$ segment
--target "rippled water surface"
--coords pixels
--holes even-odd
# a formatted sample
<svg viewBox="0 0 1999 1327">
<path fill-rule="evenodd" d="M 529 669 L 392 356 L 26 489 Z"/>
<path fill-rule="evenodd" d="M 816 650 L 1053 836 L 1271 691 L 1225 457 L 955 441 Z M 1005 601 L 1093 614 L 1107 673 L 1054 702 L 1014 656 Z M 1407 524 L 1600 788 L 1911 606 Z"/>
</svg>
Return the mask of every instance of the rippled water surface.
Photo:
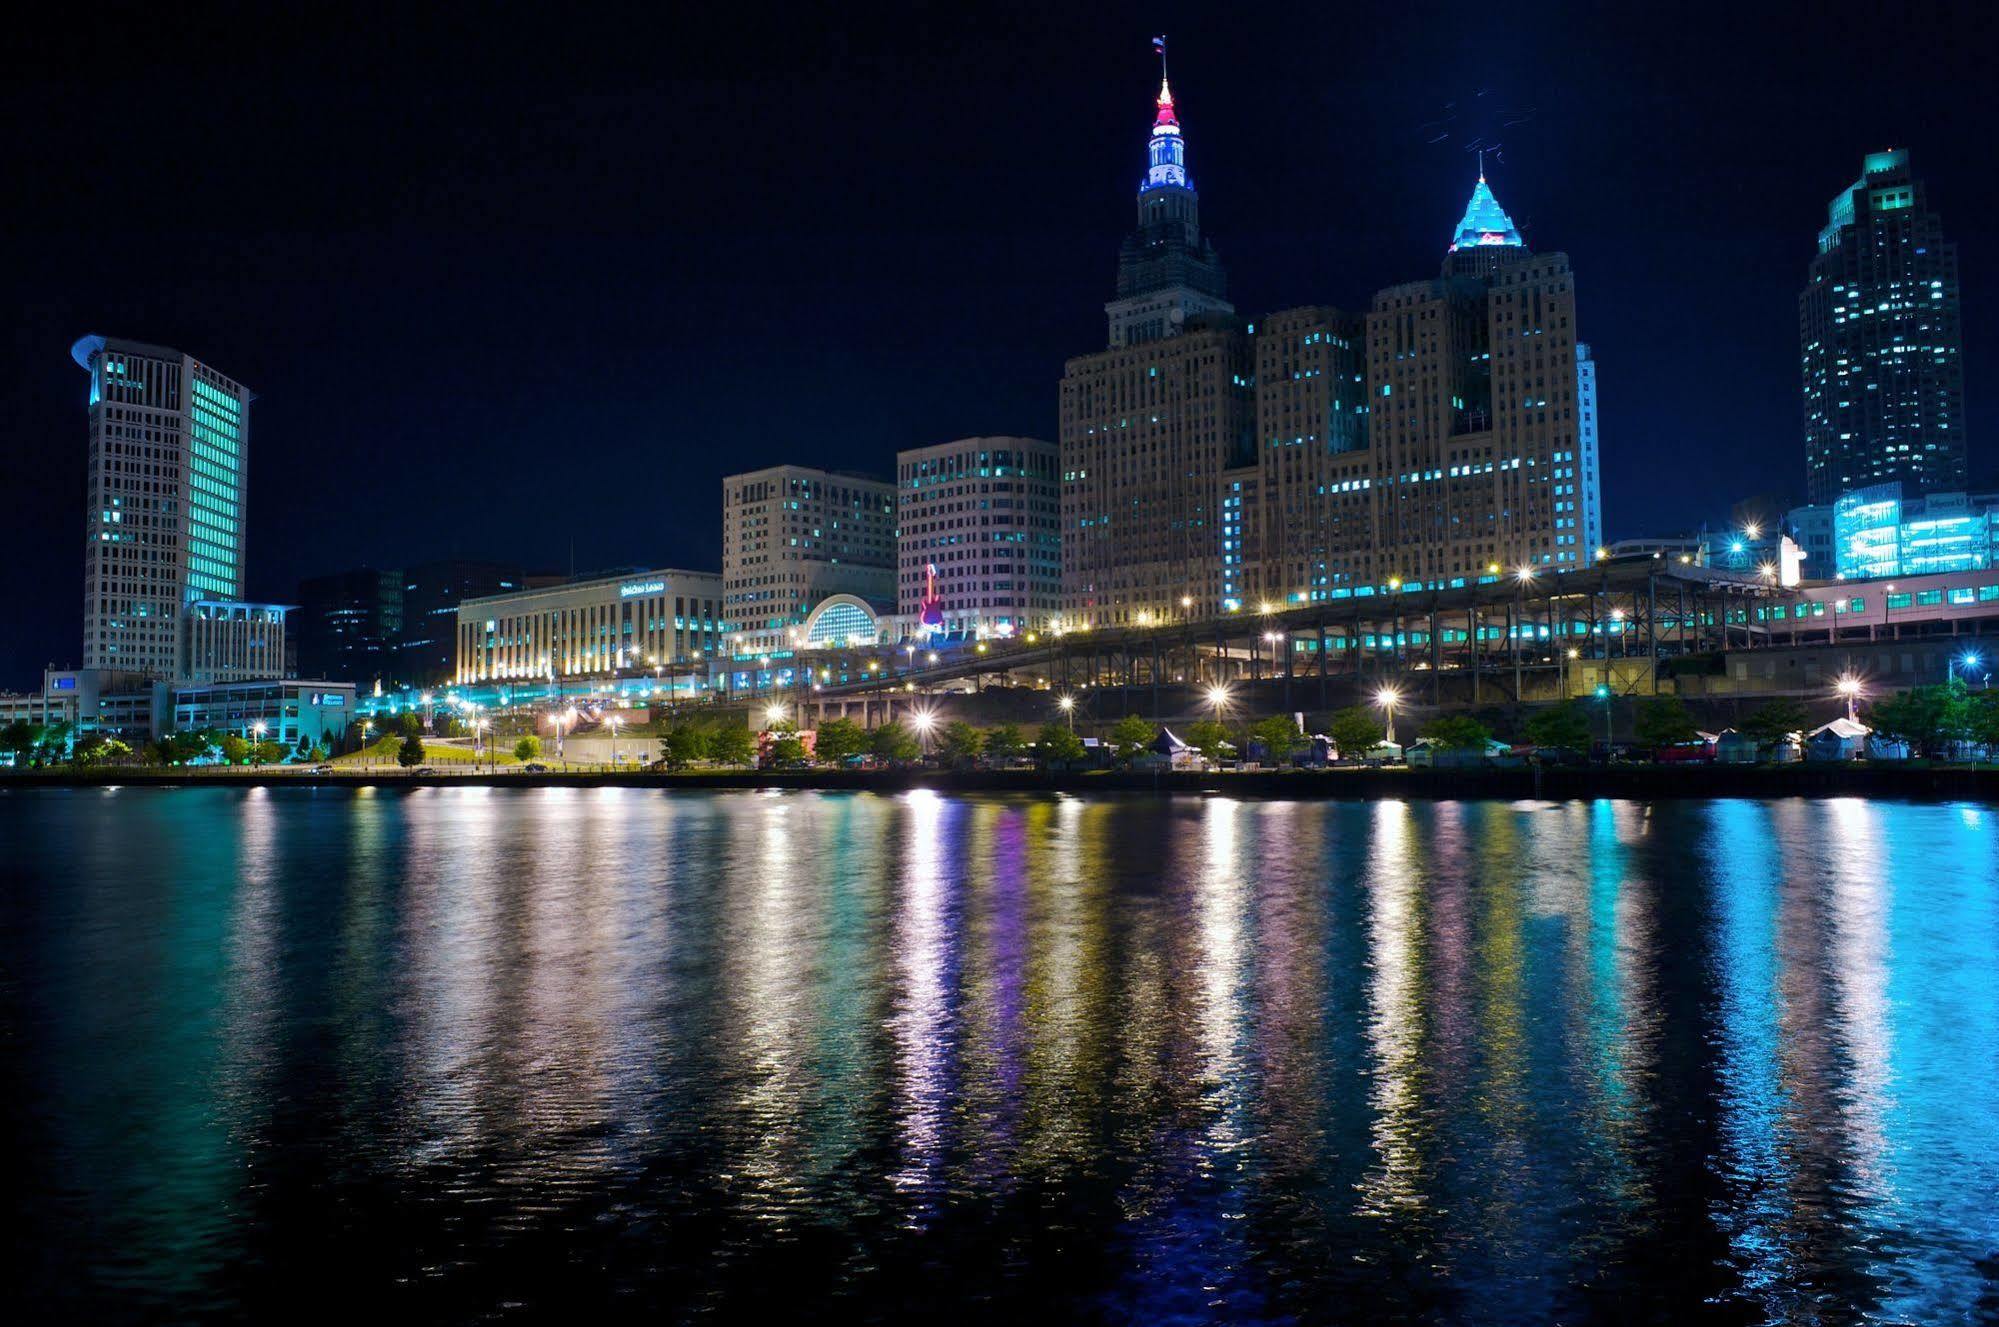
<svg viewBox="0 0 1999 1327">
<path fill-rule="evenodd" d="M 31 1319 L 282 1318 L 340 1309 L 414 1312 L 430 1320 L 747 1318 L 1069 1322 L 1994 1322 L 1999 1308 L 1999 818 L 1982 808 L 1861 802 L 1333 803 L 464 789 L 410 791 L 133 790 L 0 793 L 0 1001 L 10 1221 L 8 1298 Z"/>
</svg>

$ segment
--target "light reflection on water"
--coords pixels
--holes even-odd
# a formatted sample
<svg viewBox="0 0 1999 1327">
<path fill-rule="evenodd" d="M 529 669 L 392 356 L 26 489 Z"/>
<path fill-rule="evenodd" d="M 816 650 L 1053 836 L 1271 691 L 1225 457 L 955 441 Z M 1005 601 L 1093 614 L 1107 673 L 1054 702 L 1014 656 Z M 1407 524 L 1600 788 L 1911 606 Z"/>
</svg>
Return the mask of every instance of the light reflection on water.
<svg viewBox="0 0 1999 1327">
<path fill-rule="evenodd" d="M 1999 843 L 1983 809 L 1863 802 L 1289 804 L 1215 799 L 960 799 L 935 795 L 664 795 L 636 789 L 430 789 L 398 794 L 127 790 L 0 794 L 0 969 L 16 1266 L 10 1281 L 37 1314 L 110 1318 L 293 1311 L 307 1283 L 331 1305 L 392 1307 L 451 1320 L 538 1313 L 681 1317 L 760 1306 L 795 1316 L 1140 1321 L 1980 1321 L 1999 1316 Z"/>
</svg>

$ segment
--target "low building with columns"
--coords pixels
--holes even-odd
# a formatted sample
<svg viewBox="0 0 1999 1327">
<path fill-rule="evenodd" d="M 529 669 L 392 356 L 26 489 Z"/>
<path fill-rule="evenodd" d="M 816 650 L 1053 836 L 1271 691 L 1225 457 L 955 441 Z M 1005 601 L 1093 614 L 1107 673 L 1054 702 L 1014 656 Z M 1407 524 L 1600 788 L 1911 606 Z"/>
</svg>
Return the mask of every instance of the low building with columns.
<svg viewBox="0 0 1999 1327">
<path fill-rule="evenodd" d="M 631 572 L 463 601 L 458 610 L 455 680 L 460 686 L 489 681 L 617 674 L 704 662 L 721 647 L 724 632 L 722 579 L 719 573 L 663 569 Z"/>
</svg>

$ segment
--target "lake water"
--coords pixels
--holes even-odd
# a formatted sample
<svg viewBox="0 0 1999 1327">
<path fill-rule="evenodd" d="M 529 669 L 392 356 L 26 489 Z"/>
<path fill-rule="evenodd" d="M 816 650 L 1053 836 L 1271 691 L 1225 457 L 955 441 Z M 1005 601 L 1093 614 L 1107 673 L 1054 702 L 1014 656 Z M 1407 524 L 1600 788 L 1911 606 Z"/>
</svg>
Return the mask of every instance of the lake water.
<svg viewBox="0 0 1999 1327">
<path fill-rule="evenodd" d="M 1999 815 L 1982 807 L 1861 802 L 1348 803 L 443 787 L 410 791 L 176 789 L 0 791 L 0 1002 L 10 1222 L 8 1298 L 27 1319 L 281 1319 L 337 1311 L 416 1313 L 431 1321 L 749 1319 L 989 1322 L 1994 1322 L 1999 1310 Z"/>
</svg>

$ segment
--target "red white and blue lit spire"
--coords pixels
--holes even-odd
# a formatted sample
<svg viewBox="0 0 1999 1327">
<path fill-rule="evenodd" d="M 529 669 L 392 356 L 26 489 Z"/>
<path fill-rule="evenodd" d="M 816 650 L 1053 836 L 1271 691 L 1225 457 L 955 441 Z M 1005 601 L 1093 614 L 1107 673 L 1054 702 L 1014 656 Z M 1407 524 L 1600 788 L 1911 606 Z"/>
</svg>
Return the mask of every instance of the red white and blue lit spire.
<svg viewBox="0 0 1999 1327">
<path fill-rule="evenodd" d="M 1167 75 L 1165 36 L 1158 36 L 1152 41 L 1161 61 L 1162 82 L 1156 105 L 1156 114 L 1149 146 L 1149 167 L 1140 191 L 1166 187 L 1192 188 L 1185 164 L 1185 146 L 1177 118 Z"/>
</svg>

